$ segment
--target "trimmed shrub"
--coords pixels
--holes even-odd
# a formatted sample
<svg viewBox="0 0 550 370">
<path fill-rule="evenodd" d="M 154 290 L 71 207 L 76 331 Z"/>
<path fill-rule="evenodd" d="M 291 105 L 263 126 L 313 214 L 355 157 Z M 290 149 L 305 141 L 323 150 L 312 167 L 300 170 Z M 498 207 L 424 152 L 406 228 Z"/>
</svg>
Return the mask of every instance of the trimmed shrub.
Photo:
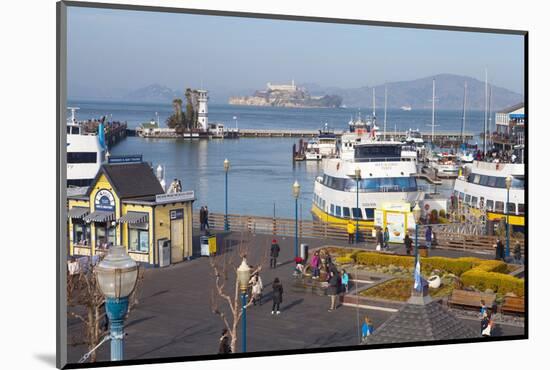
<svg viewBox="0 0 550 370">
<path fill-rule="evenodd" d="M 480 263 L 480 264 L 475 267 L 475 269 L 479 269 L 483 271 L 488 272 L 506 273 L 507 271 L 507 265 L 503 261 L 491 260 L 487 260 Z"/>
<path fill-rule="evenodd" d="M 407 256 L 400 256 L 368 252 L 361 252 L 356 255 L 356 261 L 357 263 L 369 266 L 375 266 L 377 265 L 388 266 L 391 264 L 402 267 L 409 268 L 413 267 L 414 263 L 414 258 Z"/>
<path fill-rule="evenodd" d="M 524 280 L 505 274 L 494 272 L 486 272 L 479 268 L 475 268 L 464 273 L 461 277 L 462 283 L 467 286 L 473 286 L 482 291 L 490 289 L 501 294 L 505 294 L 511 292 L 519 296 L 524 296 L 524 292 L 525 284 Z"/>
<path fill-rule="evenodd" d="M 338 264 L 350 264 L 354 262 L 354 259 L 349 256 L 351 255 L 348 255 L 344 256 L 340 256 L 335 258 L 335 262 Z"/>
<path fill-rule="evenodd" d="M 428 257 L 422 259 L 421 262 L 427 270 L 435 270 L 433 269 L 441 270 L 453 273 L 455 275 L 459 276 L 473 267 L 472 262 L 455 259 L 440 257 Z"/>
</svg>

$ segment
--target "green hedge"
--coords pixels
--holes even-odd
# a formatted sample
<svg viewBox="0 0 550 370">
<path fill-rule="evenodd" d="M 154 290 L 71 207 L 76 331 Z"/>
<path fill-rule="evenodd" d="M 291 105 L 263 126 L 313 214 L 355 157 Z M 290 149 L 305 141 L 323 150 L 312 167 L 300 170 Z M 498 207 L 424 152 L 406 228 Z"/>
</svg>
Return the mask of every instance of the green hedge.
<svg viewBox="0 0 550 370">
<path fill-rule="evenodd" d="M 335 262 L 338 264 L 350 264 L 355 262 L 353 258 L 349 255 L 347 255 L 345 256 L 336 257 L 335 259 Z"/>
<path fill-rule="evenodd" d="M 375 265 L 387 266 L 391 264 L 402 267 L 409 268 L 413 267 L 414 263 L 414 258 L 407 256 L 398 256 L 394 255 L 377 253 L 367 252 L 361 252 L 356 255 L 356 261 L 357 263 L 369 266 L 377 266 Z"/>
<path fill-rule="evenodd" d="M 455 275 L 459 276 L 473 267 L 472 262 L 466 261 L 462 261 L 458 259 L 454 259 L 441 257 L 427 257 L 421 259 L 421 264 L 423 264 L 427 270 L 433 270 L 435 269 L 449 272 Z"/>
<path fill-rule="evenodd" d="M 479 268 L 475 268 L 464 273 L 461 277 L 462 283 L 467 286 L 473 286 L 482 291 L 489 289 L 502 294 L 512 292 L 519 296 L 524 296 L 524 280 L 513 276 L 496 272 L 487 272 Z"/>
</svg>

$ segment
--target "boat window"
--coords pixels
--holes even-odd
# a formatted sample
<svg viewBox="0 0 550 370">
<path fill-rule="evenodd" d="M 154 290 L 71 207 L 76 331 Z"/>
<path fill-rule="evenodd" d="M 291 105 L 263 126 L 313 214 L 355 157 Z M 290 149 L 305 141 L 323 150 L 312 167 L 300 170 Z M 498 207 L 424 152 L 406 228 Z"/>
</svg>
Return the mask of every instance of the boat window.
<svg viewBox="0 0 550 370">
<path fill-rule="evenodd" d="M 463 192 L 459 192 L 459 199 L 462 201 L 464 201 L 464 193 Z"/>
<path fill-rule="evenodd" d="M 524 204 L 520 203 L 518 205 L 518 214 L 523 215 L 524 215 L 525 211 L 525 209 Z"/>
<path fill-rule="evenodd" d="M 497 177 L 496 183 L 496 187 L 501 188 L 506 188 L 505 179 L 507 178 L 503 177 Z"/>
<path fill-rule="evenodd" d="M 350 216 L 350 209 L 347 207 L 343 207 L 343 217 L 349 218 Z"/>
<path fill-rule="evenodd" d="M 471 200 L 471 204 L 473 207 L 477 207 L 478 202 L 478 198 L 474 196 L 472 196 Z"/>
<path fill-rule="evenodd" d="M 321 199 L 322 207 L 323 210 L 326 210 L 325 205 L 326 207 L 326 203 L 324 199 Z"/>
<path fill-rule="evenodd" d="M 487 200 L 486 205 L 486 209 L 487 211 L 491 211 L 493 210 L 494 202 L 493 200 Z"/>
<path fill-rule="evenodd" d="M 488 181 L 487 185 L 490 187 L 494 187 L 496 186 L 496 182 L 497 178 L 493 176 L 488 176 Z"/>
<path fill-rule="evenodd" d="M 467 194 L 465 196 L 465 203 L 470 204 L 471 198 L 471 196 Z"/>
<path fill-rule="evenodd" d="M 331 204 L 330 207 L 330 214 L 333 215 L 334 215 L 335 208 L 333 204 Z"/>
<path fill-rule="evenodd" d="M 341 206 L 336 206 L 336 216 L 341 217 Z"/>
<path fill-rule="evenodd" d="M 355 160 L 364 160 L 368 161 L 383 158 L 394 158 L 398 160 L 401 155 L 401 149 L 399 145 L 376 145 L 368 144 L 370 145 L 358 146 L 355 147 Z"/>
<path fill-rule="evenodd" d="M 504 203 L 501 201 L 496 201 L 495 204 L 495 212 L 501 212 L 501 214 L 504 210 Z"/>
<path fill-rule="evenodd" d="M 475 184 L 479 184 L 480 180 L 480 178 L 481 176 L 477 174 L 474 176 L 473 183 Z"/>
<path fill-rule="evenodd" d="M 511 214 L 515 214 L 516 212 L 516 207 L 515 203 L 508 203 L 508 213 Z"/>
<path fill-rule="evenodd" d="M 481 175 L 481 178 L 479 184 L 485 186 L 487 186 L 489 180 L 489 176 L 483 175 Z"/>
<path fill-rule="evenodd" d="M 362 212 L 360 208 L 352 208 L 353 216 L 354 219 L 362 219 Z"/>
<path fill-rule="evenodd" d="M 470 183 L 472 183 L 474 179 L 475 174 L 471 173 L 468 176 L 467 181 Z"/>
<path fill-rule="evenodd" d="M 365 208 L 365 213 L 367 221 L 368 220 L 373 220 L 374 218 L 374 208 Z"/>
<path fill-rule="evenodd" d="M 95 152 L 68 152 L 67 155 L 67 163 L 96 163 L 97 159 L 97 153 Z"/>
<path fill-rule="evenodd" d="M 517 177 L 513 177 L 512 182 L 512 183 L 511 187 L 513 188 L 520 189 L 524 189 L 524 178 Z"/>
</svg>

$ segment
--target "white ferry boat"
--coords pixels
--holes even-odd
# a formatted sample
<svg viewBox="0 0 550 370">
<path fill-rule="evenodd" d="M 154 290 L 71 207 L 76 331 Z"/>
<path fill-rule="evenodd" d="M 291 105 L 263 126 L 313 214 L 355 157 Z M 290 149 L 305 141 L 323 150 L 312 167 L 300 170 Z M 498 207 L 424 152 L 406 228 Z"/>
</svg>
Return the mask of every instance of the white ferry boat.
<svg viewBox="0 0 550 370">
<path fill-rule="evenodd" d="M 521 230 L 525 224 L 524 176 L 524 163 L 498 163 L 478 161 L 473 161 L 473 163 L 465 165 L 464 175 L 458 177 L 455 182 L 454 189 L 454 194 L 457 198 L 460 205 L 465 206 L 473 212 L 479 214 L 481 210 L 485 210 L 488 221 L 497 221 L 506 217 L 505 205 L 507 200 L 506 178 L 510 176 L 512 180 L 510 189 L 508 209 L 510 225 Z"/>
<path fill-rule="evenodd" d="M 305 153 L 305 160 L 320 160 L 324 158 L 332 158 L 337 156 L 338 152 L 338 139 L 333 130 L 328 127 L 328 123 L 325 123 L 324 128 L 319 131 L 319 135 L 315 138 L 311 140 L 307 143 L 307 147 Z"/>
<path fill-rule="evenodd" d="M 359 136 L 353 146 L 343 151 L 341 158 L 333 159 L 328 159 L 323 162 L 323 175 L 316 178 L 314 186 L 312 212 L 315 219 L 334 224 L 346 224 L 348 219 L 360 219 L 359 224 L 372 226 L 374 222 L 374 211 L 385 203 L 401 203 L 405 202 L 413 204 L 423 199 L 424 193 L 418 188 L 415 176 L 417 171 L 416 164 L 416 151 L 408 146 L 399 142 L 370 140 L 364 140 Z M 356 168 L 360 170 L 361 175 L 359 181 L 355 177 Z M 357 208 L 357 188 L 359 195 L 359 208 Z"/>
<path fill-rule="evenodd" d="M 460 165 L 459 165 L 457 156 L 454 154 L 446 152 L 437 153 L 433 152 L 431 157 L 428 158 L 429 162 L 429 167 L 433 168 L 437 172 L 437 176 L 441 178 L 454 178 L 458 177 Z"/>
<path fill-rule="evenodd" d="M 97 135 L 85 132 L 84 127 L 76 120 L 75 113 L 79 108 L 75 107 L 68 107 L 71 111 L 71 118 L 67 123 L 67 187 L 86 187 L 90 185 L 100 168 L 101 164 L 105 158 L 104 144 L 100 141 L 103 140 Z M 99 132 L 103 132 L 103 123 L 99 127 Z"/>
<path fill-rule="evenodd" d="M 404 105 L 403 107 L 402 105 L 400 109 L 404 111 L 411 111 L 412 109 L 413 108 L 409 105 Z"/>
</svg>

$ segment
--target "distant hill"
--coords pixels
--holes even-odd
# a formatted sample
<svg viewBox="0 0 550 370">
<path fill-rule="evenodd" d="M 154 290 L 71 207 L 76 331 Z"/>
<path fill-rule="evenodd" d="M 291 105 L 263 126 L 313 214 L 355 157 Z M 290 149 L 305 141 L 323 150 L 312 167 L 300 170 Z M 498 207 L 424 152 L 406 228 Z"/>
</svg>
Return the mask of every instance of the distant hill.
<svg viewBox="0 0 550 370">
<path fill-rule="evenodd" d="M 436 109 L 447 109 L 451 110 L 462 109 L 463 105 L 464 82 L 467 81 L 467 108 L 471 110 L 483 110 L 485 106 L 485 82 L 469 77 L 450 74 L 442 74 L 409 81 L 387 83 L 388 93 L 388 108 L 394 108 L 409 105 L 414 109 L 432 109 L 432 79 L 436 79 Z M 372 107 L 372 86 L 346 89 L 336 88 L 324 88 L 316 84 L 303 84 L 314 94 L 337 94 L 343 98 L 343 104 L 349 107 Z M 491 98 L 493 111 L 507 107 L 523 101 L 523 95 L 511 91 L 500 87 L 489 84 L 492 89 L 492 94 Z M 378 109 L 382 109 L 384 104 L 384 85 L 375 85 L 376 95 L 376 104 Z"/>
<path fill-rule="evenodd" d="M 143 102 L 171 102 L 175 97 L 183 98 L 184 93 L 159 84 L 152 84 L 145 87 L 134 90 L 122 96 L 122 99 L 126 101 Z"/>
</svg>

